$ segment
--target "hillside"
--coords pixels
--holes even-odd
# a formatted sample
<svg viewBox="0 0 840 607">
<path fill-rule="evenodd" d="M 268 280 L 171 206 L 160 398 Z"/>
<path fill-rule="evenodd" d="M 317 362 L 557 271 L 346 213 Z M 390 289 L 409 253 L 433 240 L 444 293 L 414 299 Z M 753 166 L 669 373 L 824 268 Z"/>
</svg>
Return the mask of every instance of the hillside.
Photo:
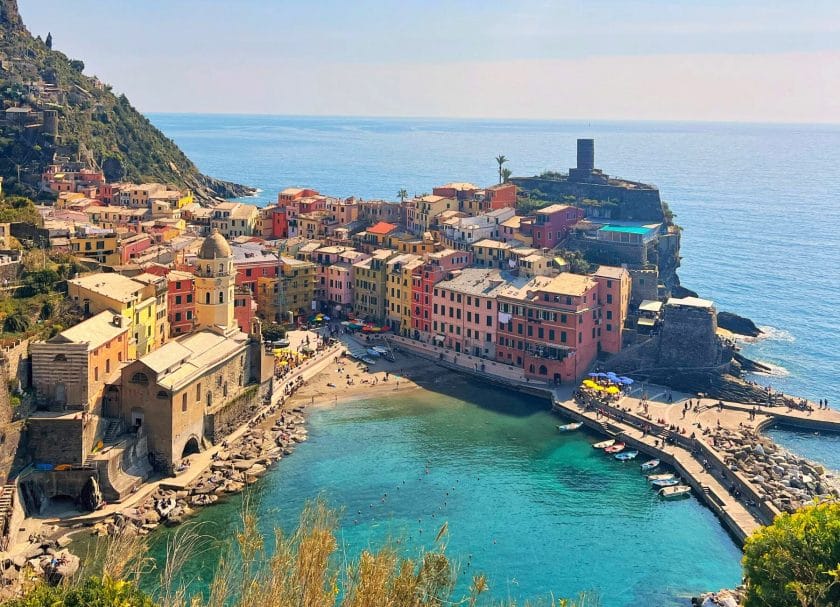
<svg viewBox="0 0 840 607">
<path fill-rule="evenodd" d="M 252 191 L 248 187 L 219 180 L 203 175 L 178 147 L 135 109 L 124 95 L 115 96 L 110 86 L 84 74 L 83 61 L 68 58 L 28 32 L 19 14 L 16 0 L 0 0 L 0 95 L 3 105 L 0 115 L 0 175 L 4 180 L 4 189 L 27 195 L 38 194 L 38 179 L 43 167 L 57 157 L 78 158 L 102 169 L 109 181 L 158 182 L 171 183 L 192 189 L 199 199 L 244 196 Z"/>
</svg>

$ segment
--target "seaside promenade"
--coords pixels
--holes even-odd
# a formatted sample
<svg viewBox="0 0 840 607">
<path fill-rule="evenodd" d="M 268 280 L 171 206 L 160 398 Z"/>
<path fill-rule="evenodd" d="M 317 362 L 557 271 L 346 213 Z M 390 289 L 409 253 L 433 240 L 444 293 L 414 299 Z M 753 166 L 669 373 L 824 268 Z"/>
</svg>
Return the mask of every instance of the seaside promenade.
<svg viewBox="0 0 840 607">
<path fill-rule="evenodd" d="M 840 410 L 824 410 L 802 411 L 781 406 L 765 407 L 720 401 L 672 391 L 662 386 L 640 384 L 614 402 L 593 408 L 576 402 L 574 394 L 577 387 L 527 380 L 520 369 L 399 336 L 389 336 L 388 341 L 395 347 L 437 362 L 442 366 L 513 389 L 548 398 L 553 409 L 565 417 L 584 423 L 589 429 L 622 442 L 671 466 L 717 516 L 740 543 L 760 526 L 768 524 L 781 511 L 763 497 L 762 490 L 741 471 L 730 469 L 725 460 L 725 453 L 717 449 L 715 436 L 723 432 L 757 433 L 774 424 L 840 433 Z"/>
</svg>

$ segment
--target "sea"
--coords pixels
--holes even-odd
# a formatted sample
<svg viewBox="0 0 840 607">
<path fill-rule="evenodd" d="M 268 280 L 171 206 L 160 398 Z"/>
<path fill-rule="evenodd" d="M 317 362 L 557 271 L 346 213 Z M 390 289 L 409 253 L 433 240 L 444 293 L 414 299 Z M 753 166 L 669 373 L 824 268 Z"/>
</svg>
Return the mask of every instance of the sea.
<svg viewBox="0 0 840 607">
<path fill-rule="evenodd" d="M 840 126 L 709 123 L 588 122 L 153 114 L 148 117 L 207 174 L 259 188 L 249 202 L 270 204 L 284 187 L 307 186 L 329 195 L 396 200 L 400 188 L 417 195 L 452 180 L 491 185 L 499 176 L 495 157 L 503 153 L 514 176 L 573 167 L 577 137 L 595 138 L 596 165 L 609 174 L 657 185 L 683 228 L 680 282 L 722 309 L 749 317 L 764 330 L 762 337 L 741 343 L 745 355 L 770 365 L 772 373 L 751 378 L 783 391 L 840 406 L 840 332 L 836 326 L 840 300 L 840 171 Z M 591 450 L 591 435 L 558 436 L 544 403 L 465 382 L 461 386 L 425 390 L 408 397 L 358 400 L 336 408 L 317 409 L 309 415 L 310 440 L 257 483 L 254 498 L 264 528 L 292 526 L 305 502 L 321 495 L 341 511 L 341 553 L 348 556 L 396 537 L 407 552 L 432 546 L 437 527 L 448 522 L 447 551 L 459 565 L 463 581 L 478 570 L 488 575 L 493 600 L 570 595 L 585 590 L 595 590 L 604 606 L 683 605 L 690 594 L 736 584 L 740 580 L 739 549 L 717 521 L 695 498 L 676 503 L 660 503 L 633 465 L 623 466 Z M 769 431 L 779 443 L 830 468 L 840 469 L 840 437 L 776 429 Z M 229 538 L 238 523 L 239 497 L 198 515 L 219 538 Z M 192 562 L 184 578 L 199 590 L 217 561 L 212 550 Z M 155 535 L 155 554 L 161 558 L 171 533 Z"/>
</svg>

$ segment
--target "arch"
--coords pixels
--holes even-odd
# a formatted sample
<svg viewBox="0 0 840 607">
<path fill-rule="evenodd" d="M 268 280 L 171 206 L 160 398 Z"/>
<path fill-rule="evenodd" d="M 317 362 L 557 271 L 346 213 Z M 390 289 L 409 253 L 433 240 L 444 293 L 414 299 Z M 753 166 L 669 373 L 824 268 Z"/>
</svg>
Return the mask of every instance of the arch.
<svg viewBox="0 0 840 607">
<path fill-rule="evenodd" d="M 221 291 L 219 293 L 219 303 L 222 304 L 224 303 L 224 293 L 225 292 Z"/>
<path fill-rule="evenodd" d="M 66 404 L 66 387 L 64 383 L 59 382 L 55 384 L 55 402 L 60 405 Z"/>
<path fill-rule="evenodd" d="M 133 375 L 131 379 L 131 383 L 147 386 L 149 383 L 149 379 L 146 373 L 138 372 Z"/>
<path fill-rule="evenodd" d="M 225 272 L 225 265 L 224 263 L 220 263 L 219 266 L 219 273 L 222 274 Z"/>
<path fill-rule="evenodd" d="M 181 458 L 188 456 L 188 455 L 200 453 L 200 444 L 196 436 L 192 435 L 186 442 L 183 449 L 181 454 Z"/>
<path fill-rule="evenodd" d="M 65 354 L 62 353 L 58 353 L 54 358 L 54 362 L 66 362 L 67 358 Z"/>
<path fill-rule="evenodd" d="M 543 376 L 547 375 L 547 367 L 544 365 L 540 365 L 539 370 L 539 375 L 543 375 Z"/>
<path fill-rule="evenodd" d="M 161 390 L 157 392 L 156 398 L 162 400 L 166 400 L 170 397 L 169 396 L 168 392 L 165 390 Z"/>
<path fill-rule="evenodd" d="M 205 295 L 205 304 L 210 304 L 211 302 L 211 297 L 209 292 L 208 291 Z"/>
<path fill-rule="evenodd" d="M 529 367 L 529 371 L 530 373 L 534 373 L 535 371 L 535 366 L 532 364 L 530 364 Z"/>
<path fill-rule="evenodd" d="M 141 407 L 133 407 L 130 411 L 131 421 L 131 426 L 135 429 L 139 429 L 143 425 L 145 417 L 145 410 Z"/>
</svg>

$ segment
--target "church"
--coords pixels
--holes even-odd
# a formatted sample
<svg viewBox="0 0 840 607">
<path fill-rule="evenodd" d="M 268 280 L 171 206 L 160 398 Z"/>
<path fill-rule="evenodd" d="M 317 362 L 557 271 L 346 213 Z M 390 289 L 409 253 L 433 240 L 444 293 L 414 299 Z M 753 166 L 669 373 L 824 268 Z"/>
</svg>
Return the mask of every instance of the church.
<svg viewBox="0 0 840 607">
<path fill-rule="evenodd" d="M 196 328 L 192 333 L 179 337 L 122 368 L 118 409 L 123 424 L 146 438 L 150 460 L 155 468 L 170 472 L 185 455 L 198 452 L 220 439 L 248 419 L 259 406 L 268 390 L 273 373 L 273 358 L 262 348 L 260 321 L 254 318 L 249 335 L 242 332 L 236 322 L 234 314 L 235 273 L 231 246 L 217 230 L 203 241 L 197 256 L 195 273 Z"/>
</svg>

